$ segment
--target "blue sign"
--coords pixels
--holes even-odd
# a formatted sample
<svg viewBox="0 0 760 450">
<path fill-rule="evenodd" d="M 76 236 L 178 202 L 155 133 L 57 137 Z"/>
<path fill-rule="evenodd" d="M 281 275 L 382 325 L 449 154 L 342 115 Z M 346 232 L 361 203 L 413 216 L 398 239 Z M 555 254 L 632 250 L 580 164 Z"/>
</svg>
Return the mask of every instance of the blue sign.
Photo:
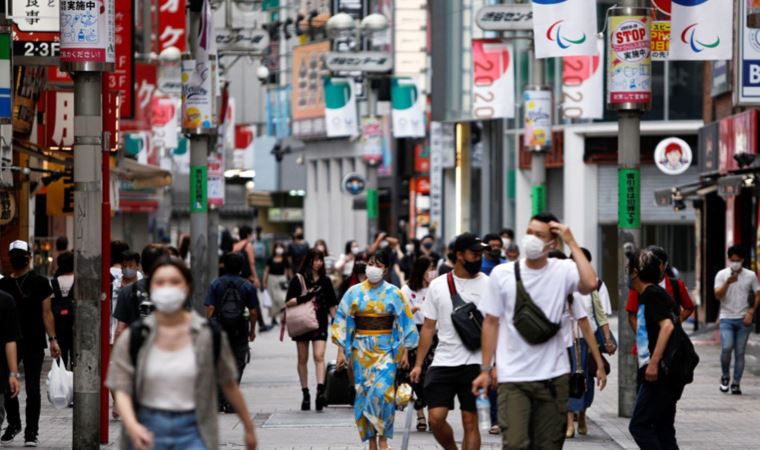
<svg viewBox="0 0 760 450">
<path fill-rule="evenodd" d="M 357 173 L 349 173 L 343 178 L 342 185 L 343 189 L 348 193 L 355 196 L 361 194 L 365 190 L 366 186 L 366 179 L 361 175 Z"/>
<path fill-rule="evenodd" d="M 290 137 L 290 107 L 291 101 L 290 96 L 291 92 L 290 87 L 280 87 L 267 89 L 266 100 L 266 135 L 281 139 Z"/>
</svg>

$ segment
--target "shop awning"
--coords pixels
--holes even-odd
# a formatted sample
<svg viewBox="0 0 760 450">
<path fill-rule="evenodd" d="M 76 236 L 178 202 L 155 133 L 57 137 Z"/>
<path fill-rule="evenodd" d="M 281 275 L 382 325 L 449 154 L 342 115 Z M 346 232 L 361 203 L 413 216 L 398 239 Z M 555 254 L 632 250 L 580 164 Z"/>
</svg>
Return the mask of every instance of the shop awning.
<svg viewBox="0 0 760 450">
<path fill-rule="evenodd" d="M 172 176 L 170 172 L 155 166 L 142 164 L 132 159 L 124 158 L 117 162 L 117 166 L 112 169 L 112 173 L 116 175 L 122 180 L 131 181 L 134 189 L 152 189 L 170 186 L 172 182 Z"/>
</svg>

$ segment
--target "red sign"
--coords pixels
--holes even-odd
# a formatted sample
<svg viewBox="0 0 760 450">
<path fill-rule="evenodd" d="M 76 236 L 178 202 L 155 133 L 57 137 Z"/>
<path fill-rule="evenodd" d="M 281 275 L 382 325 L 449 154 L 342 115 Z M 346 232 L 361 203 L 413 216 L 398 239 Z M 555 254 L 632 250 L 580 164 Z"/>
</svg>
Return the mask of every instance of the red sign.
<svg viewBox="0 0 760 450">
<path fill-rule="evenodd" d="M 51 90 L 45 91 L 45 140 L 43 146 L 54 150 L 70 150 L 74 144 L 74 91 Z"/>
<path fill-rule="evenodd" d="M 47 74 L 47 78 L 48 84 L 60 84 L 73 85 L 73 80 L 70 75 L 66 72 L 60 70 L 58 66 L 48 66 Z"/>
<path fill-rule="evenodd" d="M 670 16 L 671 12 L 671 0 L 652 0 L 652 5 L 656 8 L 657 12 Z"/>
<path fill-rule="evenodd" d="M 757 131 L 758 111 L 753 109 L 722 119 L 719 124 L 719 172 L 726 173 L 740 168 L 733 156 L 743 153 L 757 154 Z"/>
<path fill-rule="evenodd" d="M 186 13 L 185 0 L 159 0 L 159 25 L 158 34 L 159 52 L 169 47 L 176 47 L 183 53 L 186 48 Z"/>
<path fill-rule="evenodd" d="M 120 97 L 119 115 L 123 118 L 132 118 L 134 113 L 134 86 L 133 82 L 134 62 L 132 42 L 133 42 L 133 8 L 134 2 L 128 1 L 117 1 L 115 12 L 115 67 L 113 72 L 106 75 L 108 91 L 117 92 Z"/>
<path fill-rule="evenodd" d="M 415 173 L 421 174 L 425 174 L 430 172 L 430 154 L 429 147 L 417 144 L 414 149 L 414 159 Z"/>
<path fill-rule="evenodd" d="M 150 112 L 150 107 L 157 85 L 157 69 L 155 65 L 150 63 L 135 63 L 134 115 L 131 120 L 121 120 L 121 127 L 122 131 L 151 131 Z"/>
</svg>

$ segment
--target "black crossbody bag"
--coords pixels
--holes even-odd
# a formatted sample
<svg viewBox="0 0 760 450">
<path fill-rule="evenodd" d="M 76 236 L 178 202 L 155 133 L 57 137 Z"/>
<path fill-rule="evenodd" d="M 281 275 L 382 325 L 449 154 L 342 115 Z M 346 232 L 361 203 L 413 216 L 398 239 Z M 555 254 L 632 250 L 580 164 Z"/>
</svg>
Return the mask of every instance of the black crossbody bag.
<svg viewBox="0 0 760 450">
<path fill-rule="evenodd" d="M 517 260 L 514 265 L 514 271 L 516 282 L 516 298 L 513 321 L 514 326 L 523 338 L 530 344 L 535 345 L 544 343 L 553 337 L 561 329 L 561 324 L 550 321 L 546 316 L 542 309 L 533 301 L 522 283 L 520 272 L 520 264 Z"/>
<path fill-rule="evenodd" d="M 459 294 L 457 293 L 452 272 L 447 274 L 447 282 L 453 305 L 453 310 L 451 317 L 453 325 L 465 347 L 471 351 L 478 351 L 481 347 L 481 333 L 483 320 L 483 316 L 475 304 L 463 301 Z"/>
</svg>

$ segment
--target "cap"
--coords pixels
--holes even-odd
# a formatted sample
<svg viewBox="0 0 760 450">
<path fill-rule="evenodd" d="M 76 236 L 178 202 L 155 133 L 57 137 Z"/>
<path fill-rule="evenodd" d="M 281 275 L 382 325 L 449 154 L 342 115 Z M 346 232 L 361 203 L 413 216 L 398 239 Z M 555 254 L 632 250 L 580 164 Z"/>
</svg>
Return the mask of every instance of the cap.
<svg viewBox="0 0 760 450">
<path fill-rule="evenodd" d="M 29 251 L 29 246 L 27 242 L 20 240 L 16 240 L 10 243 L 9 251 L 20 250 L 28 253 Z"/>
<path fill-rule="evenodd" d="M 455 241 L 454 246 L 454 250 L 457 252 L 462 252 L 466 250 L 477 251 L 481 251 L 489 247 L 475 234 L 466 232 L 458 236 Z"/>
</svg>

